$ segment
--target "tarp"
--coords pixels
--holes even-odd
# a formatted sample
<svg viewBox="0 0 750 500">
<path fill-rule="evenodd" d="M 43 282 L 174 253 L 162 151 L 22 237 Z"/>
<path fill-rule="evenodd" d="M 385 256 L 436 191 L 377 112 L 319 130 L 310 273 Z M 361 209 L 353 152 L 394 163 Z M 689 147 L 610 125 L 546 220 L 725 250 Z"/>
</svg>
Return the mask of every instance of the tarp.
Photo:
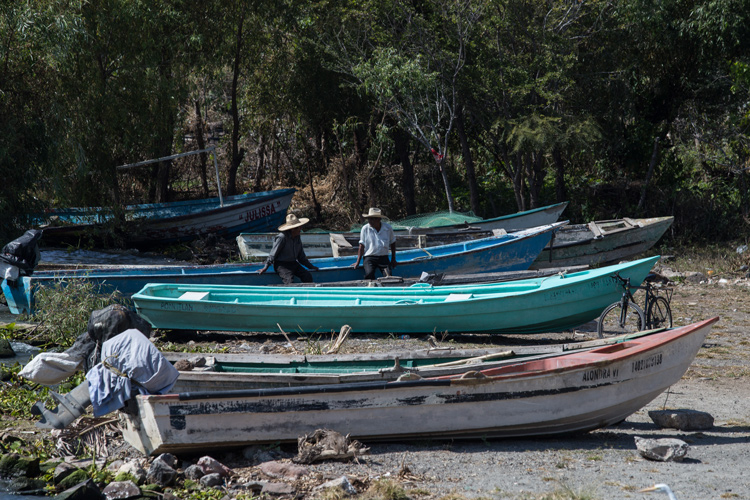
<svg viewBox="0 0 750 500">
<path fill-rule="evenodd" d="M 169 392 L 178 378 L 179 372 L 138 329 L 129 329 L 106 341 L 102 347 L 101 363 L 92 368 L 86 375 L 94 416 L 98 417 L 122 408 L 135 390 L 142 394 L 163 394 Z"/>
<path fill-rule="evenodd" d="M 0 253 L 0 261 L 18 267 L 25 275 L 31 275 L 33 271 L 40 259 L 40 253 L 38 243 L 43 234 L 41 230 L 32 229 L 27 231 L 20 237 L 5 245 Z"/>
</svg>

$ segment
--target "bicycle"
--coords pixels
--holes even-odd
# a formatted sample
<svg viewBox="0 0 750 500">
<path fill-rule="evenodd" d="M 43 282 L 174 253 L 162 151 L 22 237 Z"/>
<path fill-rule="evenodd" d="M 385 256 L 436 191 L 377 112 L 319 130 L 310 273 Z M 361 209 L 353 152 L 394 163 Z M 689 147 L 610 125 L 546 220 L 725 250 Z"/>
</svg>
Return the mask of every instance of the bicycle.
<svg viewBox="0 0 750 500">
<path fill-rule="evenodd" d="M 672 316 L 670 303 L 672 295 L 672 289 L 668 287 L 663 288 L 653 284 L 656 275 L 651 274 L 647 276 L 642 286 L 632 287 L 630 283 L 630 278 L 623 278 L 617 272 L 612 276 L 620 281 L 624 289 L 621 299 L 605 308 L 598 320 L 597 331 L 599 338 L 603 338 L 607 335 L 619 335 L 649 329 L 672 328 Z M 634 300 L 632 290 L 645 289 L 645 300 L 644 304 L 645 312 Z"/>
</svg>

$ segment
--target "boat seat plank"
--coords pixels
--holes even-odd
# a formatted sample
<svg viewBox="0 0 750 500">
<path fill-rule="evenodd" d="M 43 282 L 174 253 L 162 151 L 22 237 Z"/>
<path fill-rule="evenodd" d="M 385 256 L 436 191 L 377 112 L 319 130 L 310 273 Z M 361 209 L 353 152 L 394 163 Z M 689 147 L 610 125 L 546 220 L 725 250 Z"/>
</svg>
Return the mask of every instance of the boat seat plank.
<svg viewBox="0 0 750 500">
<path fill-rule="evenodd" d="M 201 300 L 209 296 L 211 292 L 193 291 L 187 291 L 182 294 L 178 299 L 185 300 Z"/>
</svg>

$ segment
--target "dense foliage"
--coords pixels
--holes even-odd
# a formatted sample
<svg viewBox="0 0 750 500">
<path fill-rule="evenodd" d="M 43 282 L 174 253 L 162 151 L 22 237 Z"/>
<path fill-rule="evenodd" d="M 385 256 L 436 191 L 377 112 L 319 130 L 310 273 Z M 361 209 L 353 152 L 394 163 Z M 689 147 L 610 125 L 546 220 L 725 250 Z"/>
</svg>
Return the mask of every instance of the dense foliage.
<svg viewBox="0 0 750 500">
<path fill-rule="evenodd" d="M 217 192 L 211 157 L 205 154 L 118 173 L 117 166 L 215 145 L 225 194 L 287 186 L 304 187 L 305 214 L 324 227 L 354 222 L 368 205 L 380 205 L 392 217 L 449 208 L 491 216 L 570 199 L 567 217 L 579 222 L 595 218 L 676 215 L 675 234 L 685 239 L 728 239 L 748 236 L 747 169 L 750 165 L 750 0 L 547 0 L 302 1 L 74 0 L 0 0 L 0 179 L 0 241 L 7 241 L 29 226 L 28 214 L 49 207 L 165 201 Z"/>
</svg>

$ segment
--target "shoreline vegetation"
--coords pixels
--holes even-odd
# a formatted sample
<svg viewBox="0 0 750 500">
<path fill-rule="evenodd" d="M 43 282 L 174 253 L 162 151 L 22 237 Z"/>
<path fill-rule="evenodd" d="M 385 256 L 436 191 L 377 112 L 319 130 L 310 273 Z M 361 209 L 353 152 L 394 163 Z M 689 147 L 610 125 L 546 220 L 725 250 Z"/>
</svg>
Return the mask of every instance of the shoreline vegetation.
<svg viewBox="0 0 750 500">
<path fill-rule="evenodd" d="M 600 494 L 584 487 L 589 478 L 579 465 L 603 463 L 606 455 L 631 455 L 623 459 L 630 475 L 635 455 L 626 444 L 634 429 L 638 435 L 666 435 L 649 423 L 642 410 L 619 425 L 577 437 L 544 440 L 436 441 L 409 443 L 365 443 L 377 453 L 333 463 L 328 461 L 306 466 L 303 472 L 292 467 L 295 446 L 254 447 L 209 457 L 232 469 L 231 475 L 200 480 L 214 472 L 192 470 L 194 479 L 188 479 L 188 467 L 196 467 L 198 457 L 146 459 L 119 439 L 114 419 L 83 418 L 69 431 L 51 433 L 34 428 L 30 407 L 39 398 L 54 406 L 47 389 L 27 382 L 17 376 L 20 367 L 2 367 L 2 415 L 0 472 L 24 470 L 26 480 L 14 483 L 30 491 L 56 493 L 90 479 L 88 489 L 132 481 L 143 497 L 155 494 L 167 498 L 199 499 L 228 497 L 245 499 L 263 492 L 281 496 L 341 498 L 347 488 L 363 499 L 418 499 L 493 496 L 493 492 L 484 490 L 493 475 L 472 459 L 463 472 L 442 463 L 458 449 L 472 457 L 504 456 L 503 462 L 538 463 L 539 457 L 553 453 L 566 480 L 553 479 L 555 474 L 527 467 L 531 487 L 523 493 L 508 491 L 501 498 L 573 500 L 598 499 Z M 750 282 L 744 262 L 745 257 L 732 246 L 725 250 L 716 248 L 679 250 L 678 257 L 664 258 L 655 271 L 669 277 L 676 285 L 672 306 L 676 326 L 717 315 L 723 317 L 679 386 L 695 384 L 739 387 L 750 374 L 748 342 L 733 333 L 744 328 L 746 317 L 741 308 L 750 295 Z M 334 341 L 334 335 L 292 335 L 288 338 L 276 332 L 255 335 L 206 332 L 186 337 L 167 331 L 155 331 L 152 339 L 159 349 L 198 353 L 227 352 L 285 353 L 293 352 L 320 353 Z M 27 341 L 45 350 L 65 347 L 83 330 L 90 313 L 74 310 L 70 304 L 96 309 L 114 298 L 94 298 L 84 287 L 60 303 L 61 297 L 50 298 L 53 312 L 24 323 L 6 314 L 0 315 L 2 337 L 16 341 Z M 439 345 L 462 347 L 585 340 L 597 332 L 585 326 L 572 331 L 525 336 L 453 335 L 435 337 Z M 710 405 L 697 406 L 692 409 L 718 413 L 717 428 L 687 438 L 700 446 L 700 439 L 709 440 L 730 455 L 739 436 L 723 443 L 718 435 L 750 436 L 750 422 L 740 413 L 728 419 L 724 406 L 727 392 L 716 393 Z M 427 347 L 427 337 L 403 338 L 395 335 L 363 336 L 351 335 L 342 347 L 344 353 Z M 155 487 L 146 483 L 171 475 L 154 472 L 154 461 L 175 471 L 172 480 Z M 649 407 L 668 407 L 669 400 L 681 400 L 677 387 L 674 393 L 659 396 Z M 81 372 L 55 390 L 65 392 L 84 380 Z M 442 476 L 456 476 L 455 483 L 470 491 L 450 490 Z M 333 479 L 340 481 L 325 494 L 313 489 Z M 626 480 L 618 488 L 634 498 L 639 498 Z M 76 472 L 65 482 L 61 468 Z M 736 488 L 726 498 L 744 498 Z M 518 450 L 513 459 L 508 458 L 509 450 Z M 672 465 L 653 465 L 652 471 Z M 474 494 L 469 484 L 478 485 Z M 98 455 L 106 448 L 109 455 Z"/>
</svg>

